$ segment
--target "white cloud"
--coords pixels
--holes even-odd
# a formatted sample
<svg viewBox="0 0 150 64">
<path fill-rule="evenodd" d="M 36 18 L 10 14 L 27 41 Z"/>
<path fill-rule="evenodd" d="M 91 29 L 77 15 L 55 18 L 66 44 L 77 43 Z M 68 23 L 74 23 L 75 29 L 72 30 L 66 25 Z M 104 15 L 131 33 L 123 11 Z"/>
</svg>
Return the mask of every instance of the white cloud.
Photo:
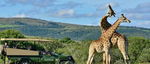
<svg viewBox="0 0 150 64">
<path fill-rule="evenodd" d="M 122 10 L 122 12 L 129 13 L 150 13 L 150 2 L 146 2 L 148 3 L 143 3 L 136 6 L 135 8 L 131 9 L 126 9 Z"/>
<path fill-rule="evenodd" d="M 89 24 L 86 25 L 88 26 L 100 26 L 100 22 L 96 21 L 93 22 Z"/>
<path fill-rule="evenodd" d="M 136 25 L 141 26 L 146 26 L 150 25 L 150 21 L 146 21 L 144 22 L 140 22 L 136 23 Z"/>
<path fill-rule="evenodd" d="M 142 22 L 137 22 L 136 25 L 137 26 L 150 28 L 150 21 L 140 21 Z"/>
<path fill-rule="evenodd" d="M 14 17 L 22 18 L 26 17 L 30 17 L 25 15 L 26 14 L 16 14 Z"/>
<path fill-rule="evenodd" d="M 36 7 L 45 7 L 54 5 L 54 2 L 57 0 L 43 0 L 45 1 L 41 0 L 7 0 L 6 3 L 9 3 L 14 5 L 19 4 L 23 4 L 24 5 L 28 4 L 32 5 Z"/>
<path fill-rule="evenodd" d="M 105 5 L 111 5 L 113 7 L 118 7 L 119 5 L 119 3 L 115 2 L 111 2 L 108 4 Z"/>
<path fill-rule="evenodd" d="M 78 18 L 85 17 L 83 18 L 88 17 L 95 18 L 100 16 L 102 13 L 98 12 L 97 13 L 95 12 L 88 12 L 88 13 L 76 14 L 77 19 Z"/>
<path fill-rule="evenodd" d="M 70 9 L 80 6 L 80 7 L 85 3 L 78 3 L 71 1 L 69 2 L 67 2 L 62 4 L 56 5 L 59 7 L 65 9 Z"/>
<path fill-rule="evenodd" d="M 102 16 L 100 15 L 104 15 L 104 13 L 100 12 L 94 12 L 80 13 L 75 13 L 75 10 L 71 9 L 67 9 L 63 10 L 55 11 L 54 10 L 46 12 L 51 14 L 49 15 L 52 17 L 56 17 L 69 18 L 96 18 Z"/>
<path fill-rule="evenodd" d="M 136 13 L 130 13 L 126 14 L 126 17 L 133 20 L 150 20 L 149 16 L 150 18 L 150 15 L 148 14 Z"/>
<path fill-rule="evenodd" d="M 73 17 L 75 12 L 75 11 L 71 9 L 68 9 L 64 10 L 60 10 L 57 12 L 52 13 L 49 15 L 56 17 Z"/>
<path fill-rule="evenodd" d="M 94 12 L 91 12 L 86 15 L 90 17 L 94 15 Z"/>
<path fill-rule="evenodd" d="M 30 3 L 30 0 L 7 0 L 6 4 L 7 3 L 10 3 L 14 5 L 17 5 L 15 4 L 19 3 L 24 5 Z"/>
<path fill-rule="evenodd" d="M 144 21 L 142 20 L 147 21 L 145 20 L 149 21 L 150 20 L 149 16 L 150 18 L 150 2 L 148 2 L 139 4 L 134 8 L 130 9 L 125 9 L 121 11 L 124 13 L 126 13 L 127 18 L 130 18 L 132 20 L 137 20 Z M 138 25 L 139 25 L 139 24 L 138 23 Z"/>
<path fill-rule="evenodd" d="M 108 7 L 108 5 L 111 5 L 111 7 L 118 7 L 119 5 L 119 4 L 115 2 L 111 2 L 107 4 L 106 4 L 103 6 L 99 6 L 97 9 L 97 11 L 106 10 Z"/>
<path fill-rule="evenodd" d="M 33 3 L 29 3 L 35 6 L 36 7 L 44 7 L 53 6 L 55 1 L 57 0 L 43 0 L 45 1 L 41 0 L 33 0 Z"/>
</svg>

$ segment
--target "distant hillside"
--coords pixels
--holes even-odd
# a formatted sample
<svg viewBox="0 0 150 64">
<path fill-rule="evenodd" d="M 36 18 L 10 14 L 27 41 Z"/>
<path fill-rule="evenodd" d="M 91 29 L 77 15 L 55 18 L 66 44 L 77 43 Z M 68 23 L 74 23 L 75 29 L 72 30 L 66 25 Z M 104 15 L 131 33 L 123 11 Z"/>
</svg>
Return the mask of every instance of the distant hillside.
<svg viewBox="0 0 150 64">
<path fill-rule="evenodd" d="M 38 19 L 28 18 L 0 18 L 0 26 L 2 30 L 8 29 L 12 29 L 19 30 L 19 31 L 27 36 L 37 36 L 48 37 L 61 39 L 65 37 L 69 37 L 73 40 L 77 40 L 79 41 L 89 39 L 97 39 L 99 38 L 101 34 L 100 27 L 98 26 L 90 26 L 78 25 L 62 23 L 49 21 L 42 20 Z M 150 39 L 150 29 L 145 28 L 133 27 L 132 27 L 123 26 L 119 27 L 117 31 L 120 33 L 125 34 L 127 37 L 132 36 L 139 36 Z"/>
</svg>

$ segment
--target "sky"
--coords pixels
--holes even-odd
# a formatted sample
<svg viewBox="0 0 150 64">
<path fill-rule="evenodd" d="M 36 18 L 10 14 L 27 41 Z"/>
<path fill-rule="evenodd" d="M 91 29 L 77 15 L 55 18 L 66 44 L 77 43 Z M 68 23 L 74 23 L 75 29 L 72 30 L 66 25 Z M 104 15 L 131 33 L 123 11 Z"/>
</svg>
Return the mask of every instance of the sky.
<svg viewBox="0 0 150 64">
<path fill-rule="evenodd" d="M 24 18 L 28 17 L 29 18 L 34 18 L 39 19 L 56 22 L 66 23 L 82 25 L 93 25 L 95 26 L 100 25 L 100 21 L 103 16 L 106 15 L 109 3 L 111 5 L 113 9 L 116 14 L 116 17 L 114 17 L 108 18 L 108 21 L 112 24 L 119 18 L 117 17 L 121 17 L 121 14 L 124 14 L 125 17 L 131 21 L 131 23 L 121 23 L 122 26 L 134 26 L 139 27 L 150 28 L 150 1 L 148 0 L 0 0 L 0 17 L 9 18 L 17 17 Z"/>
</svg>

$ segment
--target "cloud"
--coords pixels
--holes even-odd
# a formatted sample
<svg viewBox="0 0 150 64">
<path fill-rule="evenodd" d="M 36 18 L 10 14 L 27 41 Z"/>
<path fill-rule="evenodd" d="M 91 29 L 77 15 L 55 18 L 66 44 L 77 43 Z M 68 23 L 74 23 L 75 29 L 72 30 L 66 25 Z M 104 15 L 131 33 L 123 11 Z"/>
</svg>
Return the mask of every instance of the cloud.
<svg viewBox="0 0 150 64">
<path fill-rule="evenodd" d="M 146 2 L 148 3 L 143 3 L 136 6 L 135 8 L 131 9 L 126 9 L 122 10 L 122 12 L 129 13 L 150 13 L 150 2 Z"/>
<path fill-rule="evenodd" d="M 42 12 L 50 8 L 49 7 L 51 7 L 55 5 L 54 3 L 56 0 L 6 0 L 6 3 L 8 3 L 8 5 L 14 6 L 13 5 L 18 5 L 18 4 L 27 5 L 27 6 L 31 6 L 29 7 L 30 9 L 24 9 L 20 11 L 21 13 L 29 14 L 30 16 L 32 13 L 34 16 L 35 14 L 40 14 Z M 31 8 L 30 8 L 31 7 Z"/>
<path fill-rule="evenodd" d="M 13 17 L 15 17 L 21 18 L 30 17 L 25 15 L 25 14 L 17 14 Z"/>
<path fill-rule="evenodd" d="M 60 7 L 68 9 L 69 8 L 70 9 L 71 8 L 75 8 L 75 7 L 83 5 L 85 3 L 78 3 L 71 1 L 63 4 L 57 5 Z"/>
<path fill-rule="evenodd" d="M 102 15 L 104 13 L 98 12 L 94 12 L 84 13 L 78 14 L 80 13 L 75 13 L 75 10 L 71 9 L 64 9 L 66 10 L 61 10 L 57 11 L 57 12 L 52 10 L 52 11 L 46 12 L 49 13 L 50 12 L 50 16 L 53 17 L 58 17 L 69 18 L 67 17 L 72 18 L 96 18 Z"/>
<path fill-rule="evenodd" d="M 0 6 L 1 7 L 3 7 L 7 5 L 3 4 L 1 5 Z"/>
<path fill-rule="evenodd" d="M 5 3 L 11 3 L 13 5 L 19 4 L 23 4 L 23 5 L 27 4 L 31 2 L 31 0 L 9 0 Z"/>
<path fill-rule="evenodd" d="M 107 4 L 106 3 L 103 7 L 102 5 L 97 8 L 97 11 L 105 10 L 108 9 L 108 5 L 111 5 L 111 7 L 118 7 L 120 5 L 116 2 L 111 2 Z"/>
<path fill-rule="evenodd" d="M 71 9 L 68 9 L 64 10 L 60 10 L 57 12 L 51 13 L 50 16 L 57 17 L 73 17 L 75 12 L 75 11 Z"/>
<path fill-rule="evenodd" d="M 56 0 L 43 0 L 45 1 L 41 0 L 34 0 L 33 3 L 30 4 L 33 4 L 35 6 L 42 7 L 53 6 L 55 1 Z"/>
<path fill-rule="evenodd" d="M 13 5 L 19 4 L 23 4 L 24 5 L 28 4 L 32 5 L 36 7 L 45 7 L 54 5 L 54 2 L 57 0 L 43 0 L 45 1 L 41 0 L 9 0 L 5 3 L 9 3 Z"/>
<path fill-rule="evenodd" d="M 150 20 L 149 16 L 150 18 L 150 14 L 146 14 L 136 13 L 129 13 L 125 15 L 126 17 L 131 19 L 132 20 Z"/>
<path fill-rule="evenodd" d="M 150 20 L 149 16 L 150 18 L 150 2 L 146 2 L 148 3 L 143 3 L 136 6 L 135 8 L 131 9 L 125 9 L 121 11 L 127 14 L 126 15 L 126 16 L 131 19 L 134 20 Z"/>
<path fill-rule="evenodd" d="M 76 14 L 76 17 L 79 18 L 84 18 L 82 17 L 89 18 L 96 18 L 101 16 L 102 15 L 104 14 L 100 12 L 90 12 L 88 13 Z"/>
<path fill-rule="evenodd" d="M 150 28 L 150 21 L 143 21 L 145 22 L 141 21 L 143 22 L 137 22 L 136 25 L 137 26 Z"/>
<path fill-rule="evenodd" d="M 92 23 L 86 25 L 89 26 L 99 26 L 100 24 L 101 23 L 97 21 L 93 21 Z"/>
</svg>

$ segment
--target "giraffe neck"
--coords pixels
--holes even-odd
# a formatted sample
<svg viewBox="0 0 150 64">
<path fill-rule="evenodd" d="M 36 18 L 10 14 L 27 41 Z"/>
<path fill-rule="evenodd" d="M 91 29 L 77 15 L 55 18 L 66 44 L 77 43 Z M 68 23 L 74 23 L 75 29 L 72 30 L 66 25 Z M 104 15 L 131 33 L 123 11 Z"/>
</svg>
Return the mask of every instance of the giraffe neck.
<svg viewBox="0 0 150 64">
<path fill-rule="evenodd" d="M 106 31 L 104 34 L 105 35 L 107 35 L 107 38 L 111 38 L 111 37 L 116 30 L 120 24 L 121 23 L 119 19 L 107 30 Z"/>
<path fill-rule="evenodd" d="M 100 22 L 100 27 L 103 34 L 111 25 L 107 20 L 108 16 L 104 15 L 106 16 L 103 16 Z"/>
</svg>

